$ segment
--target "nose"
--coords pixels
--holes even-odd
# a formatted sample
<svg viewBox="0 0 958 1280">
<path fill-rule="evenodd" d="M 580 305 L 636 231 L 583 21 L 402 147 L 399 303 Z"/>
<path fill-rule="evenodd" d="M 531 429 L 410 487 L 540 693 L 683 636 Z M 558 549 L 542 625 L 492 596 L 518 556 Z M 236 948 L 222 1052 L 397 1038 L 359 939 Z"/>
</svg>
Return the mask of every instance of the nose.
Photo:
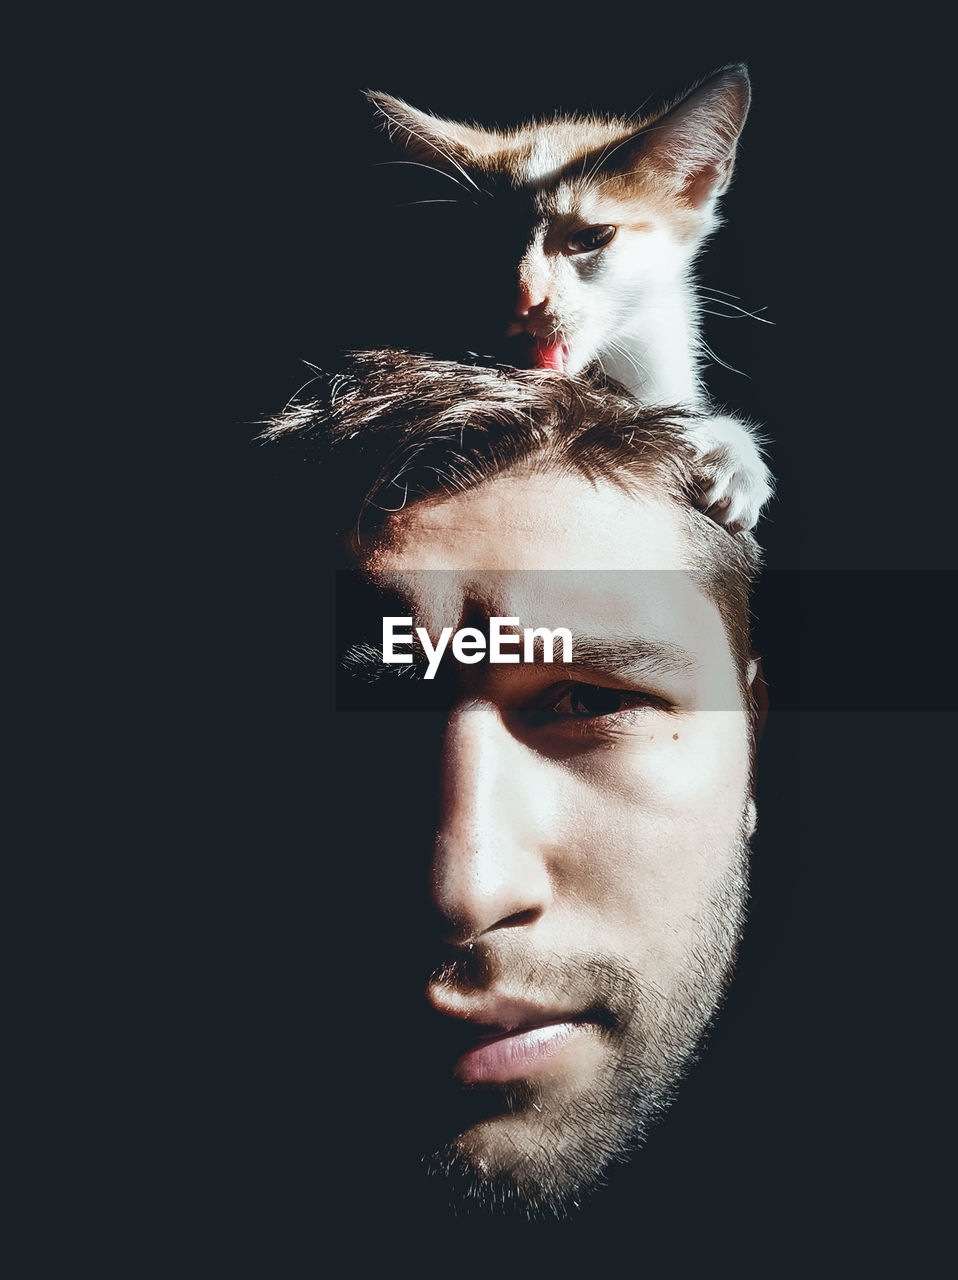
<svg viewBox="0 0 958 1280">
<path fill-rule="evenodd" d="M 479 702 L 456 710 L 448 725 L 443 747 L 440 813 L 432 872 L 432 899 L 442 918 L 445 943 L 463 943 L 498 929 L 533 925 L 546 912 L 551 898 L 551 882 L 545 858 L 544 826 L 550 807 L 546 787 L 542 787 L 535 756 L 511 735 L 494 707 Z"/>
<path fill-rule="evenodd" d="M 515 314 L 519 317 L 524 319 L 529 317 L 533 312 L 540 313 L 547 308 L 549 301 L 545 288 L 541 284 L 535 283 L 530 284 L 520 280 L 515 306 Z"/>
</svg>

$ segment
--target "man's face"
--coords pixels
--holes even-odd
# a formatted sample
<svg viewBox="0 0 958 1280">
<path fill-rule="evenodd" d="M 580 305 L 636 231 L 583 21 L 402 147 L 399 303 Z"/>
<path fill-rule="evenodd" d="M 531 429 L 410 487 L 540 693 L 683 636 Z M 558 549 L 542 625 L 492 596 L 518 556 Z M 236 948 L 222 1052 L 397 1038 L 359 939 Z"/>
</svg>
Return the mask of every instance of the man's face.
<svg viewBox="0 0 958 1280">
<path fill-rule="evenodd" d="M 464 1195 L 539 1212 L 561 1211 L 616 1157 L 639 1141 L 649 1120 L 661 1110 L 721 997 L 741 924 L 750 813 L 750 736 L 737 673 L 718 611 L 685 572 L 689 549 L 681 512 L 672 503 L 577 477 L 548 474 L 505 475 L 457 497 L 418 503 L 390 518 L 386 539 L 359 564 L 434 639 L 444 627 L 480 626 L 487 617 L 519 617 L 519 626 L 568 627 L 573 635 L 573 664 L 458 665 L 447 655 L 453 678 L 444 723 L 439 776 L 423 778 L 423 787 L 439 788 L 439 806 L 429 883 L 435 920 L 434 968 L 425 993 L 438 1029 L 422 1071 L 436 1080 L 436 1107 L 447 1127 L 430 1159 Z"/>
</svg>

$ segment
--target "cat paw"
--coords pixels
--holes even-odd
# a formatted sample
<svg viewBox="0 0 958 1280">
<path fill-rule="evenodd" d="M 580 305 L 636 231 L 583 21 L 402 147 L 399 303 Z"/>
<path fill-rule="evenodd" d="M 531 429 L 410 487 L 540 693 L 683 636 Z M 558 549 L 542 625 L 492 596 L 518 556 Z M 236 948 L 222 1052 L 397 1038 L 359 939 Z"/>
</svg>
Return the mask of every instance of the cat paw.
<svg viewBox="0 0 958 1280">
<path fill-rule="evenodd" d="M 698 490 L 697 504 L 713 519 L 733 533 L 751 530 L 758 521 L 761 511 L 773 494 L 772 476 L 762 457 L 758 443 L 747 425 L 731 417 L 718 416 L 699 420 L 691 429 L 690 434 L 698 456 L 696 479 Z"/>
</svg>

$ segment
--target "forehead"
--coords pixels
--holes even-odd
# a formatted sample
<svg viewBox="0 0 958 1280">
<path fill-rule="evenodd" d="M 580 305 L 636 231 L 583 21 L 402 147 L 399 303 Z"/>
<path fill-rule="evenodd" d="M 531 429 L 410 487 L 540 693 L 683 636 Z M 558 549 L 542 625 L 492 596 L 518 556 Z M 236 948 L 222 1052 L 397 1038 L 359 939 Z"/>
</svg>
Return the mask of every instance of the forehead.
<svg viewBox="0 0 958 1280">
<path fill-rule="evenodd" d="M 638 636 L 677 644 L 726 667 L 729 650 L 720 614 L 688 572 L 689 543 L 680 507 L 642 487 L 627 493 L 604 481 L 593 483 L 581 476 L 551 473 L 502 475 L 460 495 L 417 503 L 390 518 L 383 542 L 360 559 L 360 565 L 381 587 L 401 595 L 422 623 L 431 627 L 470 625 L 484 616 L 518 617 L 522 626 L 571 627 L 573 634 L 618 639 Z"/>
<path fill-rule="evenodd" d="M 418 502 L 390 517 L 375 551 L 362 559 L 373 573 L 433 569 L 460 571 L 545 570 L 684 570 L 688 556 L 688 537 L 677 505 L 641 486 L 628 493 L 603 480 L 592 482 L 582 476 L 556 472 L 530 473 L 518 471 L 499 476 L 461 494 Z"/>
</svg>

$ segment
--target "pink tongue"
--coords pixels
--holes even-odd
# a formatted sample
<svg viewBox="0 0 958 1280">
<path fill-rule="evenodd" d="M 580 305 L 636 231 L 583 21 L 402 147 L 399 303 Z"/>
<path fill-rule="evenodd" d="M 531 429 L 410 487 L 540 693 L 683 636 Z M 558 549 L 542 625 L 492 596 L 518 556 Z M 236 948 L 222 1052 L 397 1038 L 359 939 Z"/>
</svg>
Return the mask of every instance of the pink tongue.
<svg viewBox="0 0 958 1280">
<path fill-rule="evenodd" d="M 563 343 L 552 343 L 537 339 L 534 343 L 533 359 L 534 367 L 563 371 L 567 353 Z"/>
</svg>

